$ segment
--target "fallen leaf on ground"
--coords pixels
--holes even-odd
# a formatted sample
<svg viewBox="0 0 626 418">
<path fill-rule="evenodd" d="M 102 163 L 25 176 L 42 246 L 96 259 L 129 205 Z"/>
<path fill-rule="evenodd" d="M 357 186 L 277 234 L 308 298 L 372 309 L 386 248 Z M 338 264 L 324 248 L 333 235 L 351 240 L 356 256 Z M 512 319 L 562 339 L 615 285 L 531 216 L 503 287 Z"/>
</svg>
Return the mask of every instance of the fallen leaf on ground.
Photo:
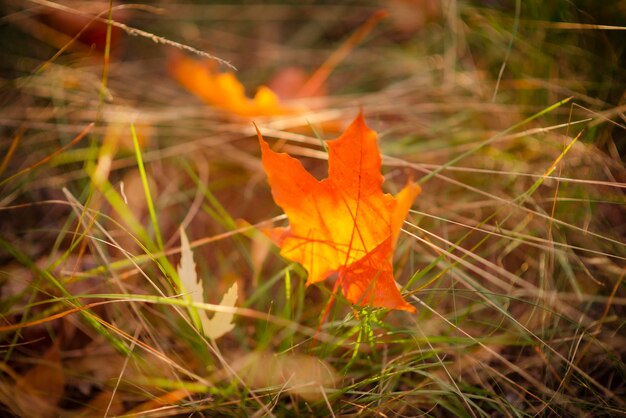
<svg viewBox="0 0 626 418">
<path fill-rule="evenodd" d="M 219 338 L 231 331 L 236 326 L 233 322 L 234 314 L 227 312 L 215 312 L 212 318 L 203 322 L 203 329 L 206 336 L 214 340 Z M 219 304 L 220 306 L 227 307 L 234 307 L 236 303 L 238 295 L 238 286 L 236 281 L 233 284 L 225 294 Z"/>
<path fill-rule="evenodd" d="M 274 387 L 281 391 L 300 396 L 307 401 L 314 401 L 322 399 L 326 390 L 333 389 L 339 378 L 337 373 L 333 367 L 325 361 L 315 357 L 301 354 L 275 354 L 264 352 L 253 352 L 235 361 L 232 367 L 246 384 L 254 389 L 264 389 L 270 387 Z"/>
<path fill-rule="evenodd" d="M 294 109 L 283 106 L 278 97 L 271 89 L 265 86 L 259 86 L 253 99 L 249 99 L 245 94 L 245 88 L 232 72 L 217 72 L 215 63 L 198 61 L 182 55 L 172 57 L 170 64 L 170 72 L 173 78 L 189 91 L 196 95 L 208 104 L 237 115 L 245 117 L 260 116 L 273 116 L 294 113 Z"/>
<path fill-rule="evenodd" d="M 410 181 L 396 197 L 382 192 L 381 159 L 377 144 L 377 134 L 366 126 L 361 113 L 342 136 L 335 140 L 327 142 L 329 155 L 329 177 L 319 181 L 306 171 L 300 162 L 286 154 L 272 151 L 258 131 L 258 137 L 262 152 L 262 160 L 275 202 L 285 211 L 290 223 L 289 228 L 274 228 L 266 232 L 281 249 L 281 256 L 302 264 L 308 273 L 307 284 L 317 283 L 336 273 L 345 297 L 352 303 L 358 305 L 398 309 L 414 312 L 415 308 L 403 299 L 393 278 L 392 255 L 402 224 L 414 199 L 420 193 L 420 187 Z"/>
<path fill-rule="evenodd" d="M 78 49 L 79 52 L 85 52 L 93 48 L 101 52 L 105 51 L 107 44 L 107 34 L 109 28 L 105 21 L 94 20 L 95 16 L 106 20 L 108 13 L 108 8 L 112 6 L 112 19 L 117 22 L 126 23 L 131 17 L 131 8 L 121 8 L 118 1 L 93 0 L 89 2 L 81 2 L 75 1 L 65 2 L 65 7 L 73 9 L 77 13 L 72 13 L 63 9 L 54 7 L 42 7 L 37 15 L 37 19 L 47 26 L 37 26 L 37 34 L 46 42 L 59 47 L 69 47 L 76 50 L 76 45 L 66 43 L 71 39 L 76 37 L 76 43 L 80 43 L 83 49 Z M 119 52 L 123 33 L 121 29 L 115 26 L 110 26 L 110 32 L 109 48 L 114 52 Z"/>
<path fill-rule="evenodd" d="M 180 279 L 183 293 L 186 293 L 190 301 L 198 303 L 204 303 L 202 282 L 198 280 L 196 272 L 196 265 L 193 259 L 193 253 L 188 239 L 183 228 L 180 229 L 181 241 L 181 258 L 178 273 Z M 190 308 L 190 316 L 193 322 L 195 317 L 201 322 L 195 326 L 201 325 L 202 330 L 207 337 L 216 340 L 231 331 L 235 326 L 233 322 L 234 314 L 227 312 L 215 312 L 212 318 L 209 318 L 206 310 Z M 238 294 L 238 287 L 236 281 L 224 295 L 219 305 L 227 307 L 234 307 L 236 303 Z"/>
<path fill-rule="evenodd" d="M 121 397 L 112 390 L 106 389 L 96 395 L 83 407 L 72 415 L 75 418 L 84 418 L 98 416 L 114 416 L 121 415 L 124 410 L 124 406 Z"/>
<path fill-rule="evenodd" d="M 23 416 L 42 417 L 53 417 L 58 415 L 57 405 L 63 396 L 65 389 L 65 377 L 61 363 L 61 354 L 57 342 L 49 349 L 39 361 L 20 378 L 16 381 L 15 388 L 15 401 Z"/>
</svg>

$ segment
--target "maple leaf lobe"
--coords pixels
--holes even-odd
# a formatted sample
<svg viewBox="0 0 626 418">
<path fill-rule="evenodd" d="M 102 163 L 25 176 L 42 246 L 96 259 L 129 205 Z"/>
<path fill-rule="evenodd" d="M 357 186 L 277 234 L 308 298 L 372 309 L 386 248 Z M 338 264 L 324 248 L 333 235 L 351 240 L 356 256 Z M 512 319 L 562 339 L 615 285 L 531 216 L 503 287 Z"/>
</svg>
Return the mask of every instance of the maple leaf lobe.
<svg viewBox="0 0 626 418">
<path fill-rule="evenodd" d="M 319 181 L 306 171 L 300 162 L 286 154 L 272 151 L 257 129 L 262 155 L 262 160 L 276 204 L 282 208 L 289 219 L 290 227 L 267 232 L 281 250 L 281 255 L 290 260 L 301 263 L 308 273 L 307 285 L 322 281 L 334 273 L 338 274 L 345 297 L 353 304 L 398 309 L 414 312 L 415 308 L 403 299 L 393 279 L 392 255 L 401 226 L 414 199 L 420 191 L 419 185 L 409 182 L 397 197 L 382 192 L 381 156 L 378 150 L 376 133 L 367 127 L 361 113 L 338 139 L 328 141 L 329 176 Z"/>
<path fill-rule="evenodd" d="M 232 72 L 221 73 L 216 71 L 214 63 L 198 61 L 183 55 L 177 55 L 172 57 L 169 67 L 170 75 L 184 87 L 208 104 L 242 117 L 261 116 L 272 116 L 293 113 L 293 110 L 282 105 L 278 97 L 272 90 L 265 86 L 260 86 L 253 98 L 248 98 L 245 93 L 245 88 Z"/>
</svg>

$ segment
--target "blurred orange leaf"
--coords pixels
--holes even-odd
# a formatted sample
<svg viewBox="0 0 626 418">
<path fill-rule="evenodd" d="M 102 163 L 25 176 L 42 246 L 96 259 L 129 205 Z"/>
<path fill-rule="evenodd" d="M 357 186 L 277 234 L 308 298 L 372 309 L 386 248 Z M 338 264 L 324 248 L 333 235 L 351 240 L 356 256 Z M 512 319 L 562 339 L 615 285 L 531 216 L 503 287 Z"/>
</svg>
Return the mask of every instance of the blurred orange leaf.
<svg viewBox="0 0 626 418">
<path fill-rule="evenodd" d="M 260 116 L 272 116 L 293 113 L 294 110 L 282 105 L 278 97 L 272 90 L 265 86 L 260 86 L 252 100 L 245 95 L 245 89 L 232 72 L 221 73 L 216 71 L 214 63 L 197 61 L 182 55 L 178 55 L 172 58 L 170 65 L 170 72 L 173 78 L 189 91 L 196 95 L 208 104 L 237 115 L 245 117 Z"/>
<path fill-rule="evenodd" d="M 286 154 L 273 152 L 258 132 L 262 154 L 262 159 L 275 202 L 284 210 L 290 222 L 290 228 L 272 228 L 266 232 L 281 249 L 281 255 L 290 260 L 301 263 L 309 273 L 307 284 L 317 283 L 336 273 L 345 296 L 352 304 L 398 309 L 414 312 L 415 308 L 403 299 L 393 279 L 392 255 L 404 219 L 414 199 L 420 193 L 420 187 L 411 181 L 396 197 L 382 192 L 381 157 L 378 149 L 376 133 L 367 127 L 361 113 L 343 135 L 328 143 L 329 159 L 329 177 L 319 181 L 306 171 L 300 162 Z"/>
</svg>

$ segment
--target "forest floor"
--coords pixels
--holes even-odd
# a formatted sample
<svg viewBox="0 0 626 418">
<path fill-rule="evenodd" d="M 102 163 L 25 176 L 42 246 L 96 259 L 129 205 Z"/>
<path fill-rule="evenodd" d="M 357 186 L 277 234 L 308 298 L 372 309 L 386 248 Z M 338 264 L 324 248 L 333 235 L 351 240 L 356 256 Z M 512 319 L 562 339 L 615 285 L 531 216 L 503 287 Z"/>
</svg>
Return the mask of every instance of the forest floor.
<svg viewBox="0 0 626 418">
<path fill-rule="evenodd" d="M 599 11 L 592 1 L 571 2 L 418 0 L 260 4 L 160 1 L 148 5 L 103 1 L 7 0 L 0 8 L 0 313 L 0 414 L 25 417 L 150 416 L 437 416 L 622 416 L 626 414 L 626 192 L 626 5 L 610 0 Z M 404 298 L 417 312 L 353 306 L 336 288 L 338 276 L 307 286 L 308 270 L 286 258 L 263 232 L 290 223 L 273 200 L 254 125 L 273 149 L 294 155 L 318 180 L 328 176 L 326 140 L 338 138 L 359 113 L 378 135 L 385 191 L 395 195 L 411 180 L 422 187 L 406 218 L 393 255 L 393 275 Z"/>
</svg>

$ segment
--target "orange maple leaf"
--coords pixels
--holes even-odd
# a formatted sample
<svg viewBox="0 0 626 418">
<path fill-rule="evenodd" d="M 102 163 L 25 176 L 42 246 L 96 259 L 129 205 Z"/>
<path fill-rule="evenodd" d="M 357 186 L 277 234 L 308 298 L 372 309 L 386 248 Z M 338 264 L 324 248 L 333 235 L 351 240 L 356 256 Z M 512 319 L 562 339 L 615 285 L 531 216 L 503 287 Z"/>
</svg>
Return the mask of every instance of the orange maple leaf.
<svg viewBox="0 0 626 418">
<path fill-rule="evenodd" d="M 272 90 L 265 86 L 260 86 L 252 100 L 245 95 L 245 88 L 237 79 L 233 73 L 229 72 L 222 73 L 215 71 L 215 64 L 208 62 L 201 62 L 182 55 L 178 55 L 173 57 L 170 63 L 170 72 L 173 78 L 188 90 L 209 104 L 237 115 L 246 117 L 257 116 L 272 116 L 293 113 L 294 110 L 282 105 L 278 97 Z"/>
<path fill-rule="evenodd" d="M 306 171 L 300 162 L 286 154 L 273 152 L 257 130 L 262 153 L 262 162 L 268 178 L 274 200 L 285 211 L 290 223 L 289 228 L 274 228 L 266 232 L 281 249 L 281 256 L 302 264 L 308 273 L 307 285 L 320 282 L 336 272 L 345 297 L 355 305 L 391 308 L 415 312 L 415 308 L 403 299 L 393 278 L 392 255 L 402 224 L 414 199 L 422 189 L 411 181 L 396 197 L 382 192 L 381 156 L 378 149 L 376 133 L 367 127 L 361 113 L 338 139 L 328 142 L 329 175 L 326 179 L 319 181 Z"/>
</svg>

